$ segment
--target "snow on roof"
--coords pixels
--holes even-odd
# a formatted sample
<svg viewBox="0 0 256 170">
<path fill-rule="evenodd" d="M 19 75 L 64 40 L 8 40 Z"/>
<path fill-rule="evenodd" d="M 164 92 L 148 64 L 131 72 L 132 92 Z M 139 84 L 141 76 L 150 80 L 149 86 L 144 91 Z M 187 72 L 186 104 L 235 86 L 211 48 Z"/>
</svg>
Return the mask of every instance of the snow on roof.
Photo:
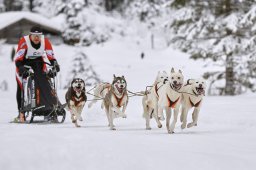
<svg viewBox="0 0 256 170">
<path fill-rule="evenodd" d="M 1 13 L 0 16 L 0 30 L 1 30 L 6 27 L 17 22 L 22 19 L 26 19 L 30 21 L 34 22 L 40 25 L 45 26 L 49 28 L 54 30 L 61 31 L 61 27 L 62 28 L 60 23 L 56 22 L 51 19 L 45 17 L 39 14 L 35 13 L 22 11 L 23 12 L 9 12 Z"/>
</svg>

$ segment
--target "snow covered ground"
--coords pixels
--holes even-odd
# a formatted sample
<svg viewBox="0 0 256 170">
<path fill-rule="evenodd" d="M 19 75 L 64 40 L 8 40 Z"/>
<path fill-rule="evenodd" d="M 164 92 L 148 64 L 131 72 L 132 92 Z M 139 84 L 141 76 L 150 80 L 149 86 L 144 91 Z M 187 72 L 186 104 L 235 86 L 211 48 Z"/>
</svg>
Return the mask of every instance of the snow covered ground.
<svg viewBox="0 0 256 170">
<path fill-rule="evenodd" d="M 181 130 L 178 122 L 174 134 L 168 134 L 165 127 L 158 129 L 155 122 L 151 121 L 152 131 L 145 131 L 145 122 L 142 116 L 141 96 L 130 98 L 127 110 L 128 117 L 124 119 L 120 118 L 114 120 L 117 130 L 111 132 L 107 126 L 107 121 L 104 111 L 100 109 L 100 102 L 91 109 L 85 108 L 83 112 L 84 121 L 81 128 L 74 128 L 69 115 L 64 124 L 53 125 L 31 124 L 13 124 L 7 123 L 17 115 L 16 102 L 16 84 L 14 76 L 14 65 L 10 60 L 11 46 L 4 45 L 1 50 L 0 65 L 0 83 L 5 79 L 8 83 L 8 92 L 0 91 L 0 137 L 0 170 L 24 169 L 28 170 L 69 169 L 108 170 L 112 169 L 133 170 L 177 169 L 184 170 L 191 169 L 206 170 L 242 170 L 240 169 L 251 170 L 255 169 L 256 145 L 256 121 L 255 108 L 256 94 L 248 94 L 235 97 L 214 97 L 206 96 L 200 113 L 198 126 L 190 129 Z M 126 76 L 128 84 L 128 89 L 132 91 L 139 91 L 144 90 L 146 86 L 153 83 L 158 71 L 165 70 L 169 72 L 172 67 L 183 70 L 186 79 L 200 77 L 204 70 L 203 63 L 189 60 L 187 55 L 170 49 L 164 50 L 151 50 L 145 46 L 134 44 L 130 41 L 119 40 L 121 41 L 113 41 L 103 45 L 95 45 L 91 47 L 82 49 L 89 57 L 95 69 L 103 81 L 112 81 L 113 74 Z M 79 48 L 62 45 L 53 47 L 61 67 L 61 76 L 59 81 L 63 84 L 70 68 L 71 58 Z M 64 90 L 59 90 L 60 99 L 64 101 Z M 144 60 L 140 60 L 141 48 L 145 54 Z"/>
</svg>

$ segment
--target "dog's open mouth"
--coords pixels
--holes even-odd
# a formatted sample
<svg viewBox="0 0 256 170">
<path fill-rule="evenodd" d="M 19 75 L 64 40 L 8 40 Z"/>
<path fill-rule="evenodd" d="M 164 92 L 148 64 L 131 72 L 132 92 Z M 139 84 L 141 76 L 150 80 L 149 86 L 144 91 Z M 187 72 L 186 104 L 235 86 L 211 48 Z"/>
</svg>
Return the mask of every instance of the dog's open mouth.
<svg viewBox="0 0 256 170">
<path fill-rule="evenodd" d="M 124 88 L 122 87 L 119 88 L 118 85 L 115 85 L 116 88 L 120 94 L 122 94 L 124 90 Z"/>
<path fill-rule="evenodd" d="M 174 89 L 175 90 L 179 90 L 182 86 L 182 84 L 173 84 L 175 83 L 171 84 L 171 85 Z"/>
<path fill-rule="evenodd" d="M 74 87 L 74 91 L 78 92 L 79 94 L 82 90 L 81 86 L 77 86 L 79 87 Z"/>
<path fill-rule="evenodd" d="M 200 87 L 196 88 L 197 93 L 200 94 L 200 95 L 205 93 L 204 88 Z"/>
</svg>

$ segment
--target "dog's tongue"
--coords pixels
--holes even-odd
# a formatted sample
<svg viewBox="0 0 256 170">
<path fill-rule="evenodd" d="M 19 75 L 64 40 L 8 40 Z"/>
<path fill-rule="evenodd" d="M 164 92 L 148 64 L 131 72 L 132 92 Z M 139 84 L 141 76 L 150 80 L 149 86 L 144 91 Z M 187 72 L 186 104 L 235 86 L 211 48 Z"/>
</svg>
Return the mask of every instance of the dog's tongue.
<svg viewBox="0 0 256 170">
<path fill-rule="evenodd" d="M 81 92 L 81 88 L 75 88 L 76 93 L 77 92 Z"/>
</svg>

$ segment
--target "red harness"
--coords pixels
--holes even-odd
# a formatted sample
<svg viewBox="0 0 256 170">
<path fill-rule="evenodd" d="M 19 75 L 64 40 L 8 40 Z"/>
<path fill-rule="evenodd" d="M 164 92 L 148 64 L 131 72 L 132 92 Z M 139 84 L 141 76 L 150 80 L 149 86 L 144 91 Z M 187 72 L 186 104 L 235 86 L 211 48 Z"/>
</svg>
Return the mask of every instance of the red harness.
<svg viewBox="0 0 256 170">
<path fill-rule="evenodd" d="M 74 95 L 71 100 L 74 102 L 75 106 L 77 106 L 80 102 L 84 100 L 84 97 L 80 97 L 79 100 L 76 100 L 75 96 Z"/>
<path fill-rule="evenodd" d="M 189 96 L 189 100 L 192 107 L 198 107 L 201 102 L 201 100 L 195 104 L 191 101 L 190 97 Z"/>
<path fill-rule="evenodd" d="M 117 106 L 120 107 L 121 107 L 121 104 L 123 99 L 125 95 L 123 94 L 124 95 L 120 98 L 119 98 L 115 95 L 116 94 L 112 92 L 117 102 Z"/>
<path fill-rule="evenodd" d="M 179 98 L 175 101 L 174 102 L 170 100 L 170 99 L 167 94 L 168 106 L 169 107 L 174 108 L 176 104 L 179 100 L 180 97 L 177 97 Z"/>
</svg>

